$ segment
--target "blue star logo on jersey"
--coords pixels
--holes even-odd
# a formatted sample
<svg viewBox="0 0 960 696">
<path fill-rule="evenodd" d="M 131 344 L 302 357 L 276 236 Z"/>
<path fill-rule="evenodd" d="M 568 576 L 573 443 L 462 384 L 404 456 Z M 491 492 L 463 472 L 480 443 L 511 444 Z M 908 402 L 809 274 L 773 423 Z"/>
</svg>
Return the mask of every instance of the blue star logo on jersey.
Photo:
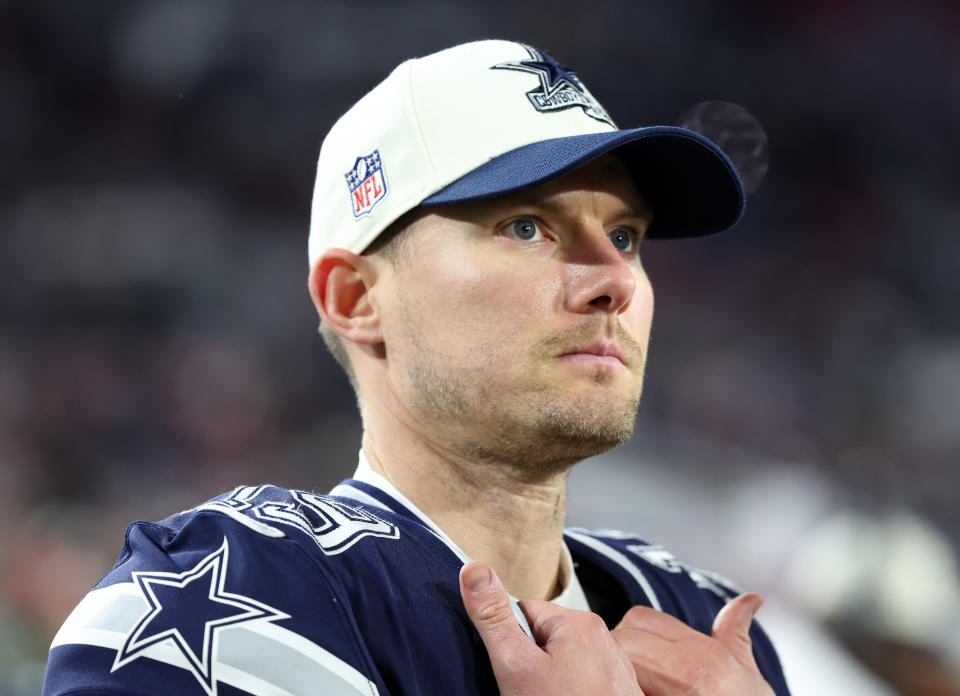
<svg viewBox="0 0 960 696">
<path fill-rule="evenodd" d="M 187 665 L 209 696 L 215 696 L 217 684 L 214 671 L 219 631 L 238 624 L 258 620 L 273 621 L 290 617 L 286 614 L 246 596 L 225 591 L 229 554 L 228 541 L 224 538 L 223 544 L 191 569 L 181 573 L 163 572 L 132 572 L 133 576 L 149 608 L 145 615 L 137 622 L 117 654 L 111 672 L 142 656 L 148 649 L 165 641 L 181 653 Z"/>
<path fill-rule="evenodd" d="M 530 46 L 525 46 L 532 59 L 511 61 L 494 65 L 491 69 L 505 69 L 531 73 L 539 78 L 539 86 L 525 93 L 537 111 L 549 112 L 576 107 L 582 107 L 585 113 L 595 119 L 615 127 L 609 115 L 586 88 L 575 73 L 568 67 L 560 64 L 550 56 Z"/>
</svg>

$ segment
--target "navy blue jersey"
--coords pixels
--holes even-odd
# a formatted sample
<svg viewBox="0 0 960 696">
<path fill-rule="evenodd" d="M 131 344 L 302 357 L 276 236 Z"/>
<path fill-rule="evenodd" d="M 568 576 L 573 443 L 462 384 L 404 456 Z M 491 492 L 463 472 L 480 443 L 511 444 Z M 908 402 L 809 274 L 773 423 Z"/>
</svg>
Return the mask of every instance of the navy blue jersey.
<svg viewBox="0 0 960 696">
<path fill-rule="evenodd" d="M 158 523 L 138 522 L 129 527 L 122 552 L 114 567 L 85 597 L 60 629 L 51 647 L 43 694 L 184 695 L 295 694 L 413 696 L 498 694 L 498 690 L 484 646 L 462 606 L 457 578 L 465 558 L 442 534 L 402 502 L 374 485 L 349 479 L 327 496 L 266 486 L 243 487 Z M 657 608 L 708 634 L 718 610 L 739 592 L 719 576 L 689 568 L 661 548 L 619 532 L 570 529 L 564 535 L 589 604 L 612 628 L 632 604 Z M 751 632 L 758 665 L 778 696 L 789 694 L 773 647 L 756 623 Z"/>
</svg>

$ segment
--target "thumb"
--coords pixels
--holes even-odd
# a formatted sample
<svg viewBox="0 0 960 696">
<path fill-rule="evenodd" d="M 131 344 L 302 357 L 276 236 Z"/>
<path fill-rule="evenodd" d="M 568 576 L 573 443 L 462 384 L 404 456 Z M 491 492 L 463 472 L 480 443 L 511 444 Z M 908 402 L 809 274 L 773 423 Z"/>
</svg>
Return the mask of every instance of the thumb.
<svg viewBox="0 0 960 696">
<path fill-rule="evenodd" d="M 471 561 L 460 570 L 460 590 L 465 609 L 484 643 L 496 674 L 522 663 L 526 660 L 532 661 L 538 658 L 540 652 L 535 643 L 529 639 L 520 626 L 511 606 L 508 594 L 495 572 L 487 565 L 478 561 Z"/>
<path fill-rule="evenodd" d="M 717 615 L 714 621 L 712 631 L 713 637 L 725 645 L 739 662 L 746 665 L 756 666 L 752 650 L 752 644 L 749 634 L 752 619 L 764 601 L 760 595 L 755 593 L 747 593 L 740 595 L 725 605 Z"/>
</svg>

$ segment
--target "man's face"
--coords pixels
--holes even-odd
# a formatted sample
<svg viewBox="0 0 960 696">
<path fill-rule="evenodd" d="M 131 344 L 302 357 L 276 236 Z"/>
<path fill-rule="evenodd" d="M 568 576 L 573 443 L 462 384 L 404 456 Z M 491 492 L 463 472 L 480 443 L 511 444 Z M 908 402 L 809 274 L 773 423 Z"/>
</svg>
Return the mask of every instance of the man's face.
<svg viewBox="0 0 960 696">
<path fill-rule="evenodd" d="M 508 464 L 530 472 L 552 472 L 626 441 L 634 429 L 653 310 L 652 288 L 639 260 L 638 245 L 651 216 L 624 167 L 613 156 L 604 156 L 561 178 L 531 190 L 493 200 L 435 208 L 408 228 L 402 255 L 386 275 L 379 295 L 390 384 L 412 427 L 459 454 Z"/>
</svg>

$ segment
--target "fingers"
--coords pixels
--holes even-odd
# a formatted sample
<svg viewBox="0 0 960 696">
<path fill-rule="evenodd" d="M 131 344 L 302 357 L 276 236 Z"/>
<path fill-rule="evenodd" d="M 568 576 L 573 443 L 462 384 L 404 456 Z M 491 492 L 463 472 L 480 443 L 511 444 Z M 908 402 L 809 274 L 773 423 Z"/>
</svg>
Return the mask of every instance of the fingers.
<svg viewBox="0 0 960 696">
<path fill-rule="evenodd" d="M 471 561 L 462 568 L 460 574 L 460 588 L 464 607 L 485 645 L 495 673 L 511 669 L 524 660 L 538 660 L 542 653 L 529 639 L 520 627 L 513 612 L 507 592 L 492 568 L 478 561 Z"/>
<path fill-rule="evenodd" d="M 749 631 L 753 617 L 763 601 L 759 594 L 743 594 L 729 602 L 718 614 L 714 622 L 712 636 L 708 636 L 670 616 L 646 607 L 633 607 L 611 633 L 624 649 L 635 669 L 638 682 L 646 694 L 701 693 L 762 694 L 769 696 L 770 688 L 758 670 L 753 654 Z"/>
<path fill-rule="evenodd" d="M 621 628 L 648 632 L 656 635 L 661 639 L 672 642 L 677 642 L 689 636 L 692 628 L 673 616 L 649 607 L 637 605 L 628 610 L 616 628 Z"/>
<path fill-rule="evenodd" d="M 666 640 L 652 633 L 646 631 L 633 629 L 618 625 L 611 633 L 624 650 L 637 671 L 638 679 L 642 678 L 645 673 L 649 677 L 643 680 L 645 689 L 653 686 L 650 681 L 649 676 L 661 672 L 669 671 L 675 659 L 681 654 L 677 649 L 675 642 Z"/>
<path fill-rule="evenodd" d="M 755 593 L 747 593 L 739 596 L 725 605 L 717 615 L 713 623 L 712 636 L 727 647 L 738 661 L 745 664 L 755 664 L 749 632 L 753 618 L 763 603 L 763 598 Z"/>
<path fill-rule="evenodd" d="M 763 598 L 755 593 L 745 593 L 727 603 L 716 616 L 713 626 L 712 635 L 730 649 L 737 645 L 750 647 L 749 631 L 753 617 L 763 603 Z M 686 624 L 672 616 L 649 607 L 635 606 L 626 613 L 617 628 L 645 631 L 653 634 L 666 641 L 677 642 L 689 637 L 692 629 Z"/>
<path fill-rule="evenodd" d="M 587 612 L 573 612 L 549 601 L 522 600 L 519 605 L 527 619 L 537 644 L 549 651 L 551 644 L 563 639 L 569 629 L 575 630 L 578 639 L 585 638 L 600 641 L 604 640 L 609 632 L 604 622 L 598 615 Z"/>
<path fill-rule="evenodd" d="M 474 560 L 463 567 L 460 574 L 461 593 L 466 611 L 480 635 L 487 650 L 500 693 L 504 696 L 555 696 L 559 694 L 577 694 L 581 696 L 643 696 L 634 668 L 623 649 L 611 635 L 600 617 L 592 613 L 568 609 L 540 601 L 523 601 L 520 607 L 528 619 L 538 643 L 531 641 L 518 623 L 507 592 L 491 567 Z"/>
</svg>

